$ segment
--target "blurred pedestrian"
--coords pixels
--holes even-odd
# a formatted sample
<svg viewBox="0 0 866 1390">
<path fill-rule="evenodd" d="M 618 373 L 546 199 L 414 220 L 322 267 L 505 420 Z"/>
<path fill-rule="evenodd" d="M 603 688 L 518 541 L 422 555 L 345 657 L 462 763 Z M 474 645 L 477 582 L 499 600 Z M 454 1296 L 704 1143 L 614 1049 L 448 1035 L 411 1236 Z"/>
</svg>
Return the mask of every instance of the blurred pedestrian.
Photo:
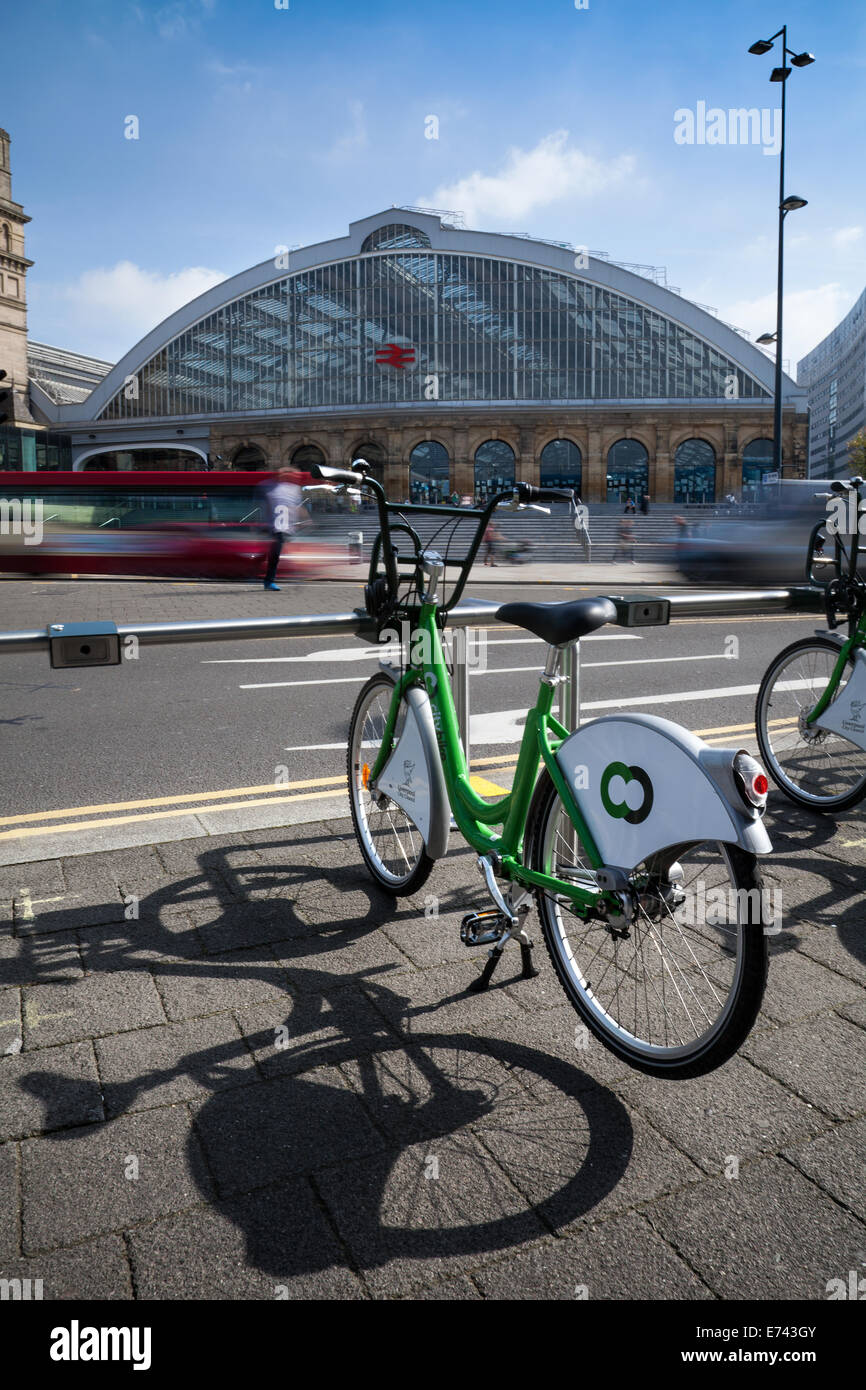
<svg viewBox="0 0 866 1390">
<path fill-rule="evenodd" d="M 633 564 L 637 563 L 634 557 L 634 539 L 633 521 L 622 519 L 619 528 L 619 539 L 613 556 L 612 563 L 616 563 L 622 552 L 626 560 Z"/>
<path fill-rule="evenodd" d="M 297 482 L 297 474 L 287 467 L 280 467 L 256 489 L 260 513 L 270 537 L 264 583 L 264 590 L 279 591 L 280 587 L 276 582 L 276 574 L 284 544 L 290 539 L 298 523 L 298 513 L 302 500 L 302 494 Z"/>
<path fill-rule="evenodd" d="M 484 566 L 489 565 L 496 567 L 495 555 L 497 552 L 498 543 L 503 539 L 501 533 L 491 520 L 485 530 L 483 539 L 485 548 Z"/>
<path fill-rule="evenodd" d="M 644 492 L 641 496 L 640 503 L 640 507 L 642 515 L 647 515 L 649 509 L 650 497 L 648 492 Z"/>
</svg>

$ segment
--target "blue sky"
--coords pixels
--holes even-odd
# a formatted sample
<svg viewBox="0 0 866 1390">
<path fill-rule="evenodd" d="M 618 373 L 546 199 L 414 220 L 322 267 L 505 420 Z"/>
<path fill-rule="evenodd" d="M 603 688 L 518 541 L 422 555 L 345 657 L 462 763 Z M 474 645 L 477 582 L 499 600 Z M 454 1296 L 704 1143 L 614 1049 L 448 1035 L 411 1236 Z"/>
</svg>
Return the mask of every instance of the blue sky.
<svg viewBox="0 0 866 1390">
<path fill-rule="evenodd" d="M 768 81 L 774 58 L 748 55 L 748 44 L 788 23 L 790 46 L 814 52 L 817 62 L 788 79 L 788 186 L 810 202 L 786 221 L 786 358 L 794 363 L 847 312 L 866 284 L 866 7 L 853 0 L 826 0 L 822 5 L 726 0 L 710 3 L 591 0 L 580 10 L 572 0 L 365 0 L 289 0 L 285 10 L 270 0 L 177 0 L 173 3 L 41 0 L 5 16 L 0 123 L 12 135 L 13 193 L 34 220 L 28 229 L 30 337 L 115 360 L 157 322 L 212 283 L 273 255 L 274 248 L 344 235 L 350 220 L 402 203 L 461 209 L 469 227 L 526 232 L 607 251 L 616 259 L 667 266 L 669 282 L 754 335 L 774 327 L 778 156 L 756 143 L 676 143 L 676 111 L 777 107 L 780 88 Z M 138 117 L 139 139 L 124 139 L 125 117 Z M 425 119 L 438 117 L 438 139 L 425 138 Z"/>
</svg>

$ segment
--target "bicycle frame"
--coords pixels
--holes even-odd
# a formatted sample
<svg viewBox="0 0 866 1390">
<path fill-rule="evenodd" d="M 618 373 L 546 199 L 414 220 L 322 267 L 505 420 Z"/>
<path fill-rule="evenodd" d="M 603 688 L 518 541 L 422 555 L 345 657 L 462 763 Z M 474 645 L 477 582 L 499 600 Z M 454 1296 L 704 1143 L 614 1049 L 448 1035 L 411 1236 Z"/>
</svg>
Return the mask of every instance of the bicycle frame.
<svg viewBox="0 0 866 1390">
<path fill-rule="evenodd" d="M 806 723 L 810 725 L 822 716 L 834 699 L 851 653 L 858 648 L 866 645 L 866 611 L 861 616 L 853 632 L 843 644 L 826 687 L 813 709 L 806 717 Z"/>
<path fill-rule="evenodd" d="M 826 687 L 818 701 L 806 718 L 806 724 L 811 725 L 824 714 L 836 695 L 849 657 L 857 648 L 866 646 L 866 610 L 864 610 L 857 621 L 849 623 L 849 636 L 842 646 Z M 856 581 L 858 573 L 858 562 L 860 550 L 860 535 L 859 528 L 861 492 L 858 486 L 855 490 L 855 525 L 851 537 L 850 550 L 846 550 L 840 536 L 836 535 L 837 568 L 841 569 L 841 556 L 847 560 L 849 577 Z M 822 522 L 814 528 L 807 561 L 807 576 L 812 580 L 812 557 L 815 534 L 826 524 Z M 833 619 L 831 614 L 828 621 Z"/>
<path fill-rule="evenodd" d="M 413 684 L 423 685 L 430 700 L 438 748 L 451 807 L 457 826 L 466 839 L 481 854 L 498 856 L 503 877 L 529 887 L 543 888 L 568 898 L 576 911 L 583 914 L 602 900 L 616 901 L 609 893 L 556 878 L 529 868 L 523 862 L 524 832 L 541 761 L 546 766 L 593 869 L 604 867 L 573 792 L 560 769 L 554 754 L 569 732 L 552 714 L 555 682 L 541 678 L 536 704 L 528 712 L 511 791 L 495 803 L 487 801 L 474 790 L 460 738 L 450 680 L 437 621 L 437 603 L 425 602 L 421 608 L 409 652 L 421 648 L 423 660 L 411 662 L 395 686 L 379 752 L 369 777 L 374 784 L 390 756 L 400 701 L 406 689 Z M 499 835 L 491 827 L 502 825 Z"/>
</svg>

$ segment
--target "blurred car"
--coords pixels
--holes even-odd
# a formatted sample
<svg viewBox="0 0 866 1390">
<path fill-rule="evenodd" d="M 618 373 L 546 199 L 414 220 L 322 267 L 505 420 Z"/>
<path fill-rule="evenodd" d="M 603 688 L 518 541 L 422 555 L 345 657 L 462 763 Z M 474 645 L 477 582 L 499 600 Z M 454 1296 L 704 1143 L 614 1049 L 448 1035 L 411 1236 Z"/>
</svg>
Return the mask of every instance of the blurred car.
<svg viewBox="0 0 866 1390">
<path fill-rule="evenodd" d="M 727 516 L 692 524 L 678 540 L 676 556 L 678 569 L 689 580 L 696 583 L 721 583 L 736 587 L 744 584 L 770 586 L 805 583 L 808 546 L 813 526 L 827 516 L 827 501 L 820 494 L 830 492 L 830 482 L 819 479 L 784 481 L 769 490 L 759 506 L 750 508 L 747 515 L 737 516 L 736 509 L 729 509 Z"/>
</svg>

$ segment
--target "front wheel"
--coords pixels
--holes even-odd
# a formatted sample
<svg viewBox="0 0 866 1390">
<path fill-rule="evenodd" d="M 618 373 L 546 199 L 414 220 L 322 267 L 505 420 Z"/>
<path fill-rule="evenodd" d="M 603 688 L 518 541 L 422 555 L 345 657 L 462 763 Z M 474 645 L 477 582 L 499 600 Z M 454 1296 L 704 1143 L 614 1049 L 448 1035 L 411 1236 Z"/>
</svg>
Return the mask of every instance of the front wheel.
<svg viewBox="0 0 866 1390">
<path fill-rule="evenodd" d="M 348 747 L 348 777 L 351 813 L 358 843 L 369 871 L 382 888 L 396 896 L 410 895 L 418 890 L 428 878 L 434 862 L 426 853 L 422 836 L 414 823 L 396 803 L 383 794 L 377 794 L 370 784 L 370 776 L 381 746 L 394 688 L 392 680 L 383 673 L 377 673 L 362 687 L 351 718 Z M 408 707 L 404 699 L 400 705 L 393 736 L 395 745 L 402 733 Z"/>
<path fill-rule="evenodd" d="M 652 863 L 639 864 L 629 875 L 630 920 L 617 922 L 579 916 L 567 896 L 539 889 L 537 903 L 546 948 L 566 995 L 587 1026 L 610 1050 L 640 1071 L 675 1079 L 704 1075 L 730 1058 L 747 1037 L 759 1010 L 766 982 L 768 956 L 765 929 L 769 916 L 755 857 L 728 843 L 684 843 Z M 531 868 L 566 881 L 595 886 L 596 875 L 548 774 L 544 772 L 536 792 L 527 843 Z"/>
<path fill-rule="evenodd" d="M 797 641 L 778 654 L 766 672 L 758 692 L 755 717 L 757 738 L 763 761 L 779 788 L 795 803 L 812 810 L 843 811 L 858 803 L 866 794 L 866 753 L 842 736 L 807 724 L 805 719 L 826 689 L 840 653 L 840 645 L 826 638 L 814 637 Z M 834 699 L 839 697 L 854 669 L 849 657 Z"/>
</svg>

